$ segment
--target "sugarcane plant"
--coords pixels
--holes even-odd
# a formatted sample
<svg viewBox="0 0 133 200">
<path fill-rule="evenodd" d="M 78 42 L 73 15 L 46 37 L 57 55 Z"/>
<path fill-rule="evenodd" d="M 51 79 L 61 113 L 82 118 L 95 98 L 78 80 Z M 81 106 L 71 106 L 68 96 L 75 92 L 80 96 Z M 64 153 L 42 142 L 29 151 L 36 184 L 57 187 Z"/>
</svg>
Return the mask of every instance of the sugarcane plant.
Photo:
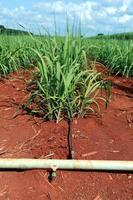
<svg viewBox="0 0 133 200">
<path fill-rule="evenodd" d="M 82 117 L 87 116 L 89 112 L 96 112 L 95 107 L 99 108 L 98 99 L 104 99 L 98 96 L 100 86 L 104 83 L 100 78 L 100 74 L 95 71 L 88 66 L 87 57 L 84 44 L 83 39 L 80 34 L 75 34 L 67 29 L 66 37 L 59 38 L 57 35 L 53 36 L 48 35 L 42 43 L 39 42 L 41 48 L 36 49 L 31 47 L 28 48 L 38 59 L 36 64 L 37 68 L 36 72 L 32 81 L 34 85 L 34 89 L 31 93 L 31 95 L 26 105 L 24 105 L 25 109 L 29 109 L 29 105 L 34 104 L 38 105 L 36 107 L 31 109 L 32 114 L 36 114 L 41 116 L 46 120 L 56 120 L 57 124 L 61 119 L 66 119 L 68 123 L 68 132 L 69 154 L 68 158 L 73 158 L 74 151 L 72 145 L 72 126 L 73 118 L 81 116 Z M 92 106 L 95 104 L 97 106 Z"/>
</svg>

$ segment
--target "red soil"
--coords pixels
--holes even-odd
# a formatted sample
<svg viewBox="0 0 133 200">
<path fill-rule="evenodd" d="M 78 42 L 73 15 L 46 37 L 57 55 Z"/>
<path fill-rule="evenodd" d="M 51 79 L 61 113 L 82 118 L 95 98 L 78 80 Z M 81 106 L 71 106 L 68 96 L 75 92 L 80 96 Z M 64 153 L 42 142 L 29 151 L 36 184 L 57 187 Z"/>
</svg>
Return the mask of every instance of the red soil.
<svg viewBox="0 0 133 200">
<path fill-rule="evenodd" d="M 29 95 L 26 89 L 26 81 L 30 79 L 31 75 L 29 71 L 11 74 L 7 79 L 0 81 L 0 158 L 55 158 L 66 159 L 68 154 L 67 141 L 67 124 L 63 121 L 58 124 L 51 122 L 44 122 L 40 119 L 27 114 L 18 109 L 19 103 L 25 102 Z M 133 200 L 133 174 L 123 173 L 91 172 L 71 171 L 59 171 L 56 180 L 50 184 L 48 181 L 48 171 L 44 170 L 31 170 L 27 171 L 0 171 L 0 200 L 73 200 Z M 129 79 L 115 78 L 109 77 L 112 83 L 111 93 L 112 93 L 111 101 L 107 109 L 103 109 L 99 117 L 92 116 L 85 119 L 75 119 L 73 125 L 73 138 L 75 154 L 75 159 L 82 159 L 133 160 L 133 152 L 132 148 L 133 144 L 133 95 L 132 91 L 133 85 L 133 80 Z M 126 86 L 126 90 L 118 86 Z"/>
</svg>

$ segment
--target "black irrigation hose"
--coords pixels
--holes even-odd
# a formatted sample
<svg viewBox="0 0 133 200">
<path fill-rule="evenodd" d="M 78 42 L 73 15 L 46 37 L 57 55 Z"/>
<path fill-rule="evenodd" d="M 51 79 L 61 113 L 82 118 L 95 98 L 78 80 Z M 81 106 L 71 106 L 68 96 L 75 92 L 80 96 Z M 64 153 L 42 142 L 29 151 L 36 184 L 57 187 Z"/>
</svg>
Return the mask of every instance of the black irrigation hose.
<svg viewBox="0 0 133 200">
<path fill-rule="evenodd" d="M 73 132 L 72 129 L 73 120 L 71 119 L 69 119 L 68 122 L 68 159 L 74 159 L 74 151 L 73 146 L 72 133 Z"/>
</svg>

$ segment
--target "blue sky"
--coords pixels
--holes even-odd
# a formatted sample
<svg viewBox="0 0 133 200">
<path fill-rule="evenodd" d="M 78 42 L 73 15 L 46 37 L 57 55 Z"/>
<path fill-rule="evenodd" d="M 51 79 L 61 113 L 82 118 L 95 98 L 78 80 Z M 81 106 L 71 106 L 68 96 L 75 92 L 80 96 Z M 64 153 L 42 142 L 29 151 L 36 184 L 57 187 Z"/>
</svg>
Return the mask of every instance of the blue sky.
<svg viewBox="0 0 133 200">
<path fill-rule="evenodd" d="M 42 32 L 42 27 L 46 27 L 48 29 L 52 32 L 54 29 L 54 16 L 55 16 L 58 29 L 61 33 L 64 28 L 66 23 L 66 15 L 67 15 L 71 23 L 81 20 L 83 32 L 89 35 L 94 35 L 98 33 L 106 33 L 104 34 L 112 33 L 133 31 L 133 0 L 11 0 L 13 1 L 7 0 L 0 0 L 0 23 L 8 27 L 17 28 L 19 23 L 26 28 L 32 31 L 36 31 L 41 30 Z"/>
</svg>

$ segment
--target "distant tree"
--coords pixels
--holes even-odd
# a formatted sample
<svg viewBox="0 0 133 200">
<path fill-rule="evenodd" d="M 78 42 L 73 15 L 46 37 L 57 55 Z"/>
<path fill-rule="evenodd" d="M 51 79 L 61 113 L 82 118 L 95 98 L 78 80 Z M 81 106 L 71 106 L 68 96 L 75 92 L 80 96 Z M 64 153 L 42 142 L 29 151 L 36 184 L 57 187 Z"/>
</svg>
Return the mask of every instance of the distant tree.
<svg viewBox="0 0 133 200">
<path fill-rule="evenodd" d="M 2 25 L 0 25 L 0 33 L 4 31 L 6 28 Z"/>
<path fill-rule="evenodd" d="M 0 25 L 0 33 L 4 33 L 3 32 L 8 35 L 22 35 L 20 34 L 28 35 L 29 33 L 29 32 L 15 29 L 6 28 L 2 25 Z M 32 35 L 34 34 L 30 32 L 31 36 Z"/>
<path fill-rule="evenodd" d="M 98 33 L 97 36 L 103 36 L 105 34 L 101 33 Z"/>
<path fill-rule="evenodd" d="M 0 29 L 4 29 L 6 28 L 2 25 L 0 25 Z"/>
</svg>

